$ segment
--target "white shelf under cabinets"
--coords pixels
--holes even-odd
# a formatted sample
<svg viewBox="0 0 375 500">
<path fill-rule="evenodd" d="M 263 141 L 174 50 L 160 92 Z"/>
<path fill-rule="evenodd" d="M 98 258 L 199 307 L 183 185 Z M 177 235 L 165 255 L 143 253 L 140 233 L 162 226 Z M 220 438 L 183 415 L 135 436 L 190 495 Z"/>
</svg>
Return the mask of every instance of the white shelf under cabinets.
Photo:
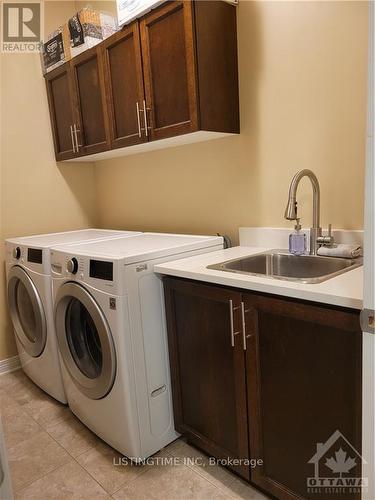
<svg viewBox="0 0 375 500">
<path fill-rule="evenodd" d="M 201 131 L 192 133 L 140 144 L 106 151 L 99 153 L 72 158 L 63 162 L 94 162 L 98 161 L 143 153 L 155 150 L 159 150 L 173 147 L 216 139 L 237 135 L 237 134 L 217 132 Z"/>
</svg>

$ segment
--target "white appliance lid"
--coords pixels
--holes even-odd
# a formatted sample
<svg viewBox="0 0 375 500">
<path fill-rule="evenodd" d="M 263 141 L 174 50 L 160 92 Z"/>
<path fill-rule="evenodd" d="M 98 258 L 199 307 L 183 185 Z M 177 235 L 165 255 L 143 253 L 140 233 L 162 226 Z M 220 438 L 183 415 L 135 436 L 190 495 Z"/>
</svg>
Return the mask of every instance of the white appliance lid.
<svg viewBox="0 0 375 500">
<path fill-rule="evenodd" d="M 9 243 L 42 248 L 49 248 L 56 245 L 71 244 L 73 243 L 86 242 L 93 240 L 97 240 L 114 237 L 122 237 L 135 236 L 143 233 L 132 231 L 109 230 L 103 229 L 83 229 L 85 230 L 80 230 L 47 234 L 43 234 L 16 238 L 10 238 L 6 240 Z"/>
<path fill-rule="evenodd" d="M 68 247 L 54 247 L 53 250 L 60 251 L 73 255 L 82 255 L 91 258 L 98 258 L 114 260 L 121 259 L 127 264 L 144 261 L 204 248 L 221 245 L 223 244 L 223 238 L 216 236 L 182 235 L 176 234 L 153 233 L 144 233 L 135 237 L 119 238 L 108 240 L 71 245 Z"/>
</svg>

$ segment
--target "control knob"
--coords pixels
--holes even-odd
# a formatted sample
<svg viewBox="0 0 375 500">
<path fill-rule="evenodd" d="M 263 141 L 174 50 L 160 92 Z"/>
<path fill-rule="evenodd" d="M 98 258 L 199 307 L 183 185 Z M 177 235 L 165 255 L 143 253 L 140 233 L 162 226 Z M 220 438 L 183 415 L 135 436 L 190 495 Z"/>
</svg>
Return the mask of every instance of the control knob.
<svg viewBox="0 0 375 500">
<path fill-rule="evenodd" d="M 21 255 L 21 251 L 20 247 L 15 247 L 13 250 L 13 257 L 18 260 L 19 258 L 20 260 Z"/>
<path fill-rule="evenodd" d="M 74 257 L 68 261 L 67 264 L 67 271 L 72 274 L 76 274 L 78 271 L 78 262 L 76 258 Z"/>
</svg>

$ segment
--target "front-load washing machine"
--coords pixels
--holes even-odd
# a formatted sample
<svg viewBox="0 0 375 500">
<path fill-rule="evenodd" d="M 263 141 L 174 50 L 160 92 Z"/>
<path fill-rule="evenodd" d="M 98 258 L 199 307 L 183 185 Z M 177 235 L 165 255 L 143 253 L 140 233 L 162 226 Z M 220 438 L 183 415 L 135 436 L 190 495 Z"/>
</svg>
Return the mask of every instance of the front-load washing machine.
<svg viewBox="0 0 375 500">
<path fill-rule="evenodd" d="M 6 239 L 6 261 L 7 289 L 9 310 L 14 329 L 16 342 L 22 368 L 32 381 L 54 398 L 63 403 L 67 402 L 62 379 L 53 319 L 51 275 L 50 270 L 50 246 L 58 244 L 66 244 L 128 236 L 134 236 L 142 233 L 123 231 L 117 231 L 97 229 L 88 229 L 61 233 L 46 234 L 26 237 Z"/>
<path fill-rule="evenodd" d="M 51 262 L 56 330 L 68 403 L 74 414 L 95 433 L 115 449 L 135 461 L 143 460 L 176 439 L 177 435 L 174 429 L 162 279 L 153 270 L 156 264 L 222 249 L 224 240 L 220 237 L 212 237 L 145 233 L 137 237 L 54 248 L 51 252 Z"/>
</svg>

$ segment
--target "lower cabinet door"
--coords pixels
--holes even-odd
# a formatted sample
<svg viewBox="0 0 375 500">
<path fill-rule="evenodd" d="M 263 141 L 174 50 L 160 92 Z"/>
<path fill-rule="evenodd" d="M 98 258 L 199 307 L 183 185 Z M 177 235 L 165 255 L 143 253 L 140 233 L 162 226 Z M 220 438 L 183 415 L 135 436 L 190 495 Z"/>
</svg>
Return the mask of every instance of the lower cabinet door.
<svg viewBox="0 0 375 500">
<path fill-rule="evenodd" d="M 245 478 L 249 479 L 246 393 L 244 343 L 242 327 L 241 302 L 241 294 L 228 289 L 170 278 L 165 278 L 166 305 L 175 423 L 176 431 L 186 435 L 191 443 L 211 455 L 223 460 L 222 462 Z"/>
<path fill-rule="evenodd" d="M 249 294 L 244 294 L 247 343 L 246 355 L 249 419 L 249 436 L 251 457 L 263 459 L 263 466 L 251 470 L 251 481 L 280 500 L 302 498 L 323 500 L 360 498 L 359 488 L 353 487 L 342 488 L 342 484 L 356 484 L 361 476 L 361 335 L 358 312 Z"/>
</svg>

